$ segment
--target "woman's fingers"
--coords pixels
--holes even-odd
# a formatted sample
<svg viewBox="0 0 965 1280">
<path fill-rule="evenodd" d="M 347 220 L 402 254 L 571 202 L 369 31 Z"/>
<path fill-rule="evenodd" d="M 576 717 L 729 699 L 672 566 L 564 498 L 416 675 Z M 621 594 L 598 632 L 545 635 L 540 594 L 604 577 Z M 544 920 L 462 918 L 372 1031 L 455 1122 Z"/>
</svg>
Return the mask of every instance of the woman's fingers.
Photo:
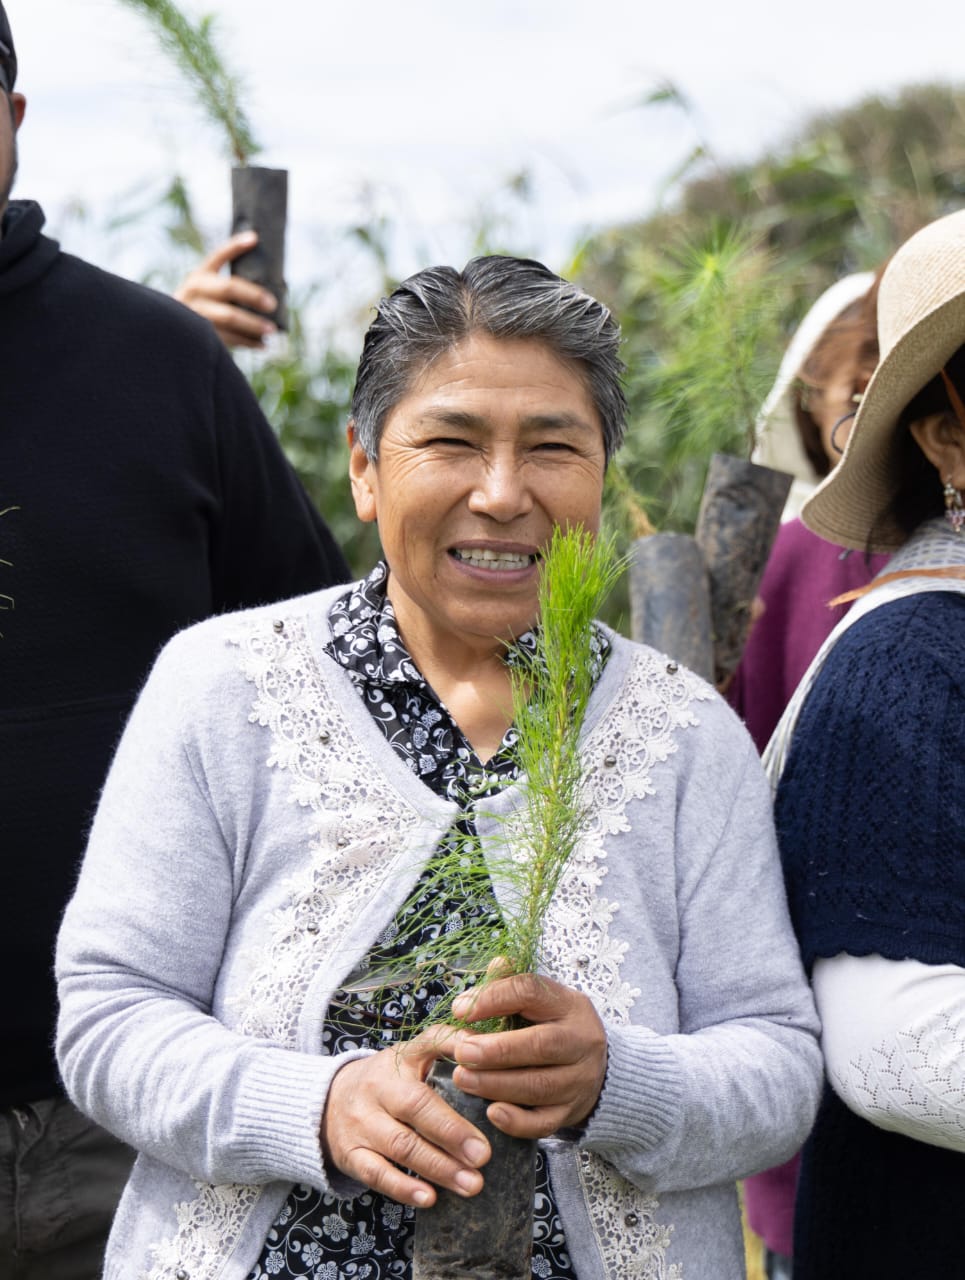
<svg viewBox="0 0 965 1280">
<path fill-rule="evenodd" d="M 435 1186 L 444 1186 L 463 1196 L 475 1195 L 484 1184 L 479 1169 L 490 1157 L 490 1148 L 481 1132 L 451 1109 L 424 1080 L 432 1058 L 421 1052 L 388 1050 L 350 1063 L 335 1073 L 323 1118 L 321 1136 L 326 1158 L 344 1173 L 402 1203 L 423 1207 L 435 1201 Z"/>
<path fill-rule="evenodd" d="M 595 1108 L 605 1077 L 605 1057 L 602 1066 L 591 1057 L 567 1067 L 539 1068 L 522 1068 L 510 1071 L 479 1071 L 459 1065 L 453 1076 L 453 1083 L 468 1094 L 489 1100 L 492 1104 L 487 1110 L 487 1118 L 500 1130 L 518 1137 L 548 1137 L 560 1129 L 581 1124 Z"/>
<path fill-rule="evenodd" d="M 362 1128 L 356 1123 L 347 1132 L 347 1141 L 339 1151 L 332 1153 L 334 1161 L 344 1173 L 399 1202 L 424 1207 L 435 1202 L 435 1186 L 444 1186 L 463 1196 L 475 1195 L 483 1186 L 483 1177 L 476 1167 L 464 1159 L 459 1161 L 397 1117 L 375 1109 L 369 1114 L 369 1123 Z M 479 1136 L 479 1151 L 489 1155 L 488 1145 Z M 327 1130 L 332 1145 L 332 1129 L 330 1125 Z"/>
<path fill-rule="evenodd" d="M 497 978 L 460 995 L 453 1004 L 453 1012 L 456 1017 L 472 1022 L 518 1015 L 527 1021 L 534 1023 L 557 1019 L 565 1015 L 574 998 L 581 1001 L 587 1000 L 582 994 L 550 979 L 530 973 Z"/>
<path fill-rule="evenodd" d="M 466 1092 L 492 1101 L 487 1116 L 500 1130 L 518 1137 L 542 1137 L 584 1121 L 596 1105 L 606 1075 L 607 1033 L 587 996 L 547 979 L 530 974 L 499 978 L 456 1001 L 455 1013 L 469 1022 L 514 1015 L 527 1023 L 517 1030 L 480 1034 L 443 1028 L 427 1032 L 399 1050 L 389 1050 L 347 1064 L 334 1076 L 322 1124 L 322 1141 L 326 1159 L 346 1174 L 402 1203 L 423 1207 L 434 1202 L 436 1185 L 470 1197 L 482 1188 L 481 1170 L 491 1153 L 483 1134 L 446 1104 L 425 1082 L 432 1061 L 446 1054 L 457 1061 L 454 1083 Z"/>
<path fill-rule="evenodd" d="M 516 1015 L 530 1024 L 516 1030 L 485 1034 L 463 1033 L 454 1039 L 451 1051 L 458 1065 L 453 1082 L 468 1093 L 494 1101 L 487 1114 L 497 1127 L 516 1136 L 546 1136 L 561 1127 L 582 1123 L 595 1107 L 605 1078 L 607 1058 L 606 1032 L 588 997 L 551 980 L 528 974 L 501 979 L 463 997 L 453 1006 L 456 1015 L 471 1021 Z"/>
</svg>

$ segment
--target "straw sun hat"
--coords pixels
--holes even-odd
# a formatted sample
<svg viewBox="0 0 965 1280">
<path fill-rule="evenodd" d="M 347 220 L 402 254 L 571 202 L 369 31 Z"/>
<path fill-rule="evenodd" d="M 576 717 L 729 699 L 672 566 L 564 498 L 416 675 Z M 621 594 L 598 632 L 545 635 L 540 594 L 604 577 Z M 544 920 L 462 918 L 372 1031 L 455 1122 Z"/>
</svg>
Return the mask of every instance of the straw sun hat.
<svg viewBox="0 0 965 1280">
<path fill-rule="evenodd" d="M 879 520 L 898 490 L 901 481 L 896 446 L 896 423 L 905 406 L 939 371 L 965 341 L 965 210 L 946 216 L 920 230 L 899 249 L 887 267 L 880 284 L 877 308 L 881 360 L 864 394 L 843 457 L 805 505 L 801 514 L 805 524 L 820 536 L 839 545 L 863 550 L 877 520 L 872 551 L 891 551 L 905 542 L 907 535 L 893 520 Z"/>
</svg>

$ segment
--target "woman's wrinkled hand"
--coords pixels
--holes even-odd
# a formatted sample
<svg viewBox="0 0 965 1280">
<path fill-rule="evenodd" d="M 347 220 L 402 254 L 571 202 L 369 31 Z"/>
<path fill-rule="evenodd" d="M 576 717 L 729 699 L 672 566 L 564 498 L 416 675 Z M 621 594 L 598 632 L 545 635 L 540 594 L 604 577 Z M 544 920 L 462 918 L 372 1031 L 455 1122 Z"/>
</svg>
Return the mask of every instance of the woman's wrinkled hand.
<svg viewBox="0 0 965 1280">
<path fill-rule="evenodd" d="M 456 1113 L 425 1081 L 434 1060 L 450 1055 L 451 1028 L 428 1030 L 405 1045 L 345 1064 L 333 1077 L 322 1121 L 321 1138 L 325 1159 L 346 1175 L 398 1202 L 424 1208 L 436 1202 L 435 1186 L 445 1187 L 466 1198 L 480 1192 L 484 1181 L 479 1169 L 491 1156 L 490 1146 L 478 1129 Z"/>
<path fill-rule="evenodd" d="M 457 1032 L 448 1051 L 458 1064 L 452 1081 L 466 1093 L 493 1100 L 486 1115 L 499 1130 L 516 1137 L 546 1137 L 562 1128 L 581 1124 L 593 1111 L 602 1089 L 607 1068 L 607 1038 L 602 1022 L 587 996 L 551 980 L 531 973 L 498 979 L 458 998 L 453 1007 L 454 1016 L 469 1022 L 517 1015 L 530 1024 L 516 1030 L 492 1033 Z"/>
<path fill-rule="evenodd" d="M 241 277 L 221 274 L 223 267 L 252 249 L 257 243 L 257 234 L 252 231 L 237 234 L 218 247 L 195 269 L 189 273 L 175 292 L 174 297 L 208 320 L 226 345 L 232 347 L 263 348 L 266 336 L 277 331 L 274 323 L 268 318 L 277 308 L 277 299 L 269 291 Z"/>
</svg>

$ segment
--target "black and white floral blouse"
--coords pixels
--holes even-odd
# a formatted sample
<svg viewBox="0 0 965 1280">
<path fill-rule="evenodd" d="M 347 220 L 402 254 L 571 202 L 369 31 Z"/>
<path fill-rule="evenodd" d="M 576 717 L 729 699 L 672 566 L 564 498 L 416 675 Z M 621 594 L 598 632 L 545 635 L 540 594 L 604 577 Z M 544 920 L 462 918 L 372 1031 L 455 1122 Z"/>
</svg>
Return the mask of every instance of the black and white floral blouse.
<svg viewBox="0 0 965 1280">
<path fill-rule="evenodd" d="M 493 758 L 483 764 L 411 659 L 400 637 L 391 603 L 386 599 L 387 568 L 381 561 L 364 581 L 338 599 L 329 614 L 333 637 L 325 652 L 346 671 L 371 714 L 396 752 L 427 787 L 460 805 L 462 813 L 440 848 L 459 842 L 472 849 L 473 803 L 502 789 L 519 775 L 514 756 L 515 734 L 511 726 Z M 269 1233 L 262 1254 L 249 1279 L 410 1280 L 415 1211 L 372 1191 L 348 1200 L 305 1186 L 295 1186 Z M 378 1050 L 406 1037 L 408 1028 L 426 1018 L 438 1002 L 452 995 L 452 974 L 406 980 L 404 974 L 388 988 L 363 981 L 350 983 L 333 997 L 322 1037 L 326 1053 L 335 1054 L 361 1045 Z M 374 975 L 438 934 L 497 915 L 495 899 L 477 874 L 463 882 L 457 875 L 442 889 L 431 879 L 431 862 L 416 893 L 380 938 L 366 960 L 365 971 Z M 576 1280 L 542 1155 L 538 1155 L 532 1273 L 543 1280 Z M 608 643 L 600 630 L 594 637 L 597 678 L 608 656 Z M 534 637 L 529 633 L 517 641 L 517 647 L 532 649 Z"/>
</svg>

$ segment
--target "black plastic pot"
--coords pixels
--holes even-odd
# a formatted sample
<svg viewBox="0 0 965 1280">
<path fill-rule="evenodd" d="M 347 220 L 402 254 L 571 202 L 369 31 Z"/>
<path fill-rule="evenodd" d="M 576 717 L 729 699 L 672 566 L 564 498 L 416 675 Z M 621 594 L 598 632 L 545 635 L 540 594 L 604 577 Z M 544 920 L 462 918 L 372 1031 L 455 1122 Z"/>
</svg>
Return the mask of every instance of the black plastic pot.
<svg viewBox="0 0 965 1280">
<path fill-rule="evenodd" d="M 483 1168 L 484 1188 L 477 1196 L 466 1199 L 440 1188 L 434 1207 L 417 1211 L 412 1280 L 531 1280 L 531 1265 L 536 1152 L 536 1141 L 512 1138 L 495 1128 L 486 1117 L 487 1101 L 460 1092 L 452 1082 L 453 1063 L 438 1060 L 428 1079 L 447 1102 L 484 1133 L 492 1148 L 492 1158 Z"/>
<path fill-rule="evenodd" d="M 278 300 L 278 308 L 271 318 L 280 329 L 287 330 L 287 285 L 285 279 L 285 239 L 287 216 L 288 171 L 255 166 L 232 168 L 232 234 L 250 230 L 256 231 L 260 239 L 254 248 L 231 263 L 231 273 L 268 289 Z"/>
<path fill-rule="evenodd" d="M 709 580 L 702 553 L 693 537 L 685 534 L 666 533 L 650 535 L 633 543 L 629 582 L 632 637 L 636 640 L 657 649 L 709 680 L 714 678 L 714 661 L 711 629 Z"/>
<path fill-rule="evenodd" d="M 792 480 L 790 475 L 730 455 L 714 454 L 711 460 L 695 532 L 709 575 L 714 651 L 715 681 L 719 683 L 732 673 L 740 658 L 749 628 L 751 606 L 775 537 Z"/>
</svg>

